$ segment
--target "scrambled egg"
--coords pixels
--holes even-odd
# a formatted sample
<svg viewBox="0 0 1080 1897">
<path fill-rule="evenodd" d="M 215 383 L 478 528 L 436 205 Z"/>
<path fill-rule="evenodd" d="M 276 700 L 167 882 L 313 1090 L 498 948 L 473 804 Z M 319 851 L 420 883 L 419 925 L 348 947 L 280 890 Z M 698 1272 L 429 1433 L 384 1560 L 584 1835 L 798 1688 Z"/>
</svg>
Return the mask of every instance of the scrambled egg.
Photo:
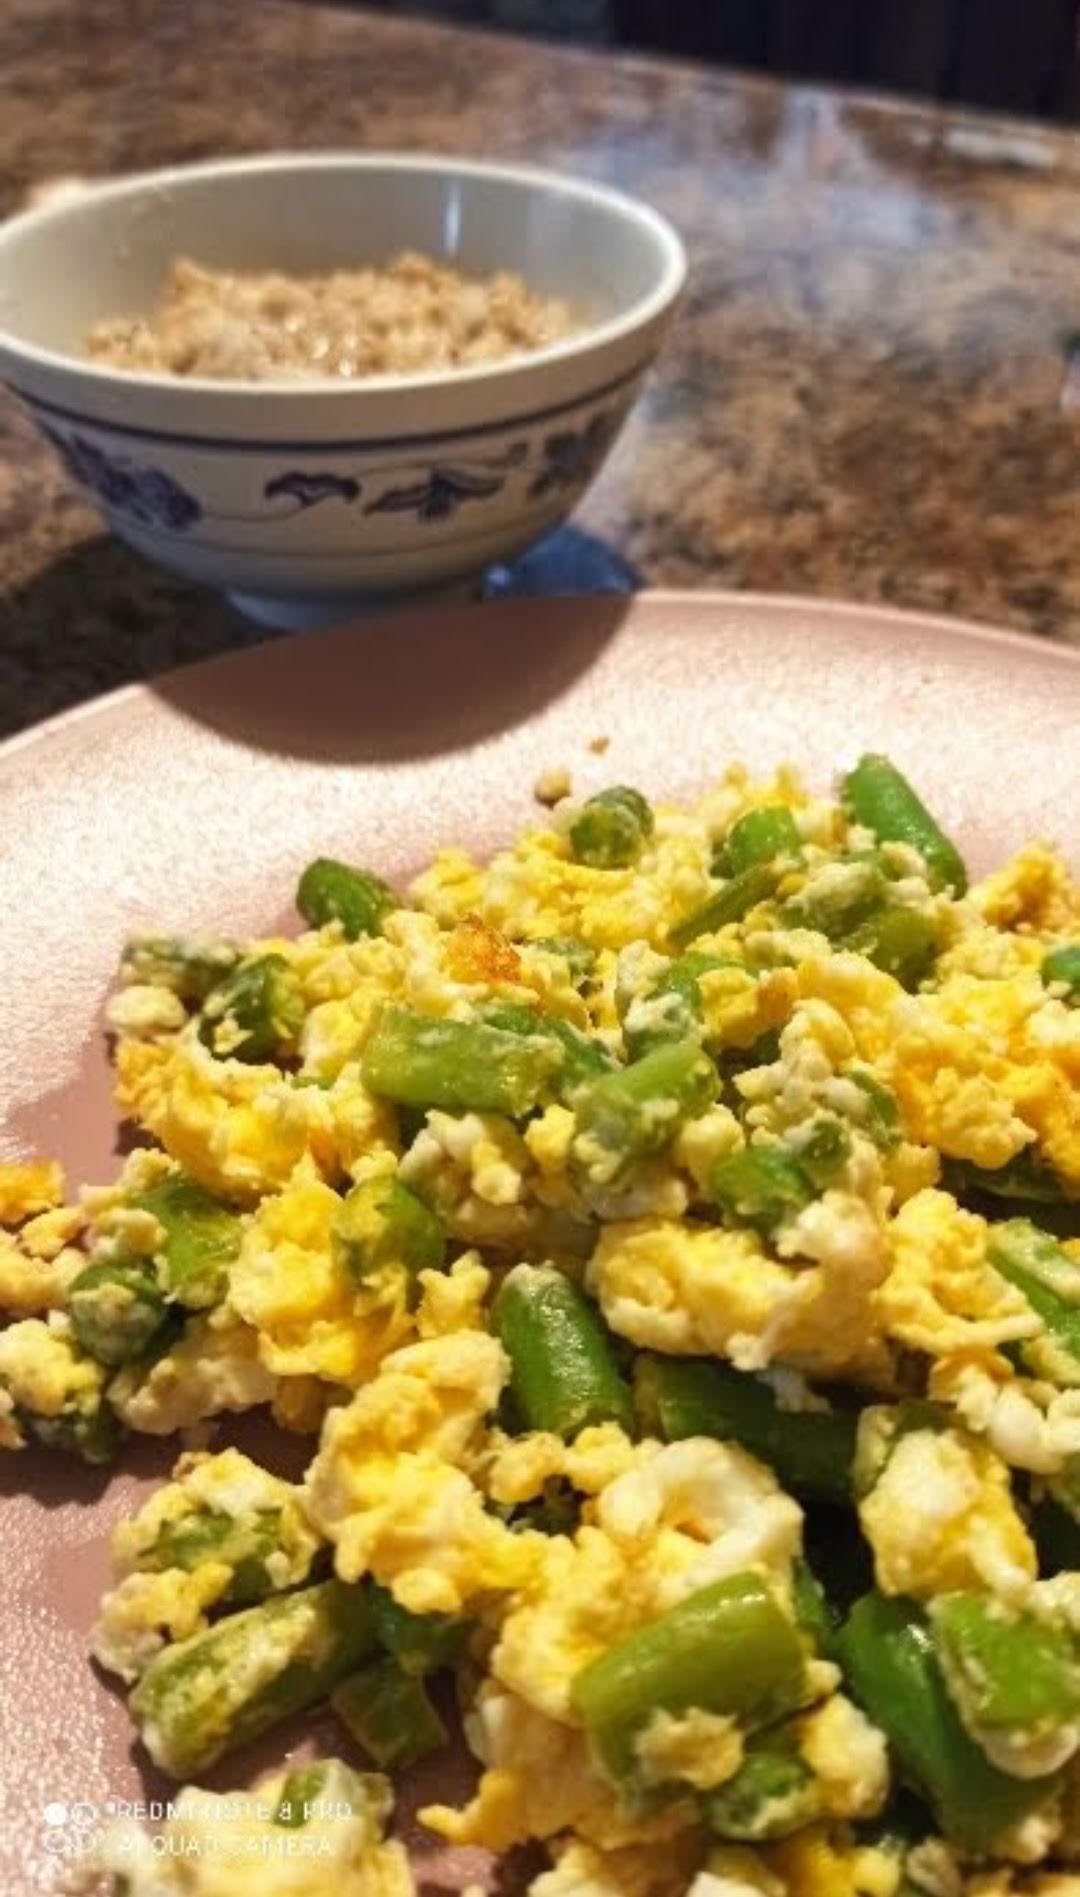
<svg viewBox="0 0 1080 1897">
<path fill-rule="evenodd" d="M 1037 1573 L 1036 1551 L 1013 1498 L 1008 1468 L 986 1444 L 955 1429 L 915 1428 L 889 1441 L 893 1420 L 889 1412 L 872 1407 L 862 1412 L 858 1458 L 871 1463 L 884 1452 L 886 1464 L 859 1504 L 860 1523 L 873 1551 L 878 1584 L 883 1592 L 927 1599 L 958 1588 L 986 1588 L 1006 1598 L 1024 1592 Z"/>
<path fill-rule="evenodd" d="M 413 1344 L 385 1358 L 375 1378 L 346 1406 L 330 1412 L 324 1426 L 320 1450 L 307 1476 L 306 1503 L 311 1520 L 335 1546 L 335 1565 L 342 1578 L 352 1582 L 369 1573 L 392 1591 L 396 1600 L 416 1613 L 457 1612 L 490 1592 L 519 1585 L 534 1564 L 538 1537 L 514 1534 L 486 1507 L 467 1470 L 484 1445 L 485 1422 L 498 1400 L 509 1369 L 501 1344 L 484 1333 L 472 1330 Z"/>
<path fill-rule="evenodd" d="M 258 1334 L 260 1356 L 268 1370 L 279 1376 L 310 1374 L 355 1388 L 374 1372 L 383 1356 L 410 1337 L 412 1329 L 401 1272 L 388 1270 L 380 1280 L 357 1285 L 332 1245 L 332 1223 L 342 1201 L 304 1161 L 281 1193 L 265 1198 L 247 1223 L 239 1256 L 230 1274 L 230 1298 L 234 1309 Z"/>
<path fill-rule="evenodd" d="M 137 1514 L 120 1522 L 112 1538 L 113 1587 L 103 1598 L 99 1619 L 91 1635 L 91 1649 L 101 1664 L 129 1682 L 137 1678 L 163 1644 L 187 1638 L 207 1625 L 207 1612 L 232 1596 L 238 1605 L 297 1585 L 307 1578 L 321 1543 L 304 1514 L 297 1491 L 232 1447 L 217 1454 L 190 1453 L 179 1458 L 171 1482 L 156 1491 Z"/>
<path fill-rule="evenodd" d="M 619 790 L 620 825 L 601 849 L 581 844 L 582 805 L 569 798 L 485 866 L 447 847 L 398 901 L 381 885 L 369 933 L 326 884 L 318 927 L 246 943 L 164 936 L 129 948 L 108 1017 L 116 1036 L 117 1103 L 144 1140 L 110 1185 L 86 1188 L 71 1207 L 52 1161 L 0 1164 L 0 1444 L 42 1440 L 103 1460 L 126 1430 L 171 1435 L 268 1403 L 277 1422 L 318 1439 L 301 1485 L 287 1484 L 232 1448 L 183 1455 L 170 1482 L 120 1528 L 92 1650 L 130 1682 L 165 1648 L 332 1569 L 402 1614 L 468 1620 L 457 1684 L 480 1777 L 473 1796 L 420 1813 L 436 1837 L 499 1852 L 539 1839 L 553 1860 L 529 1888 L 541 1897 L 1075 1897 L 1080 1877 L 1080 1769 L 1062 1752 L 1062 1781 L 995 1845 L 1024 1870 L 970 1863 L 955 1840 L 869 1834 L 893 1787 L 886 1737 L 846 1691 L 832 1636 L 807 1605 L 803 1510 L 816 1526 L 821 1460 L 800 1463 L 801 1435 L 826 1425 L 843 1461 L 825 1492 L 853 1492 L 845 1534 L 866 1542 L 880 1592 L 925 1607 L 962 1588 L 1052 1619 L 1080 1641 L 1074 1576 L 1054 1550 L 1080 1531 L 1080 996 L 1045 958 L 1080 946 L 1080 887 L 1050 845 L 1036 842 L 964 894 L 940 886 L 932 836 L 881 834 L 783 769 L 762 782 L 735 766 L 685 809 Z M 774 1826 L 743 1829 L 722 1811 L 765 1752 L 751 1721 L 678 1699 L 654 1706 L 632 1733 L 633 1796 L 576 1708 L 582 1670 L 716 1582 L 755 1576 L 799 1634 L 802 1675 L 773 1756 L 796 1764 L 796 1792 L 760 1792 Z M 319 1858 L 272 1851 L 274 1818 L 233 1820 L 212 1795 L 186 1791 L 167 1828 L 168 1854 L 127 1840 L 131 1897 L 231 1897 L 241 1886 L 203 1845 L 222 1824 L 260 1856 L 260 1889 L 290 1897 L 327 1889 L 401 1897 L 412 1888 L 402 1850 L 384 1842 L 385 1788 L 331 1761 L 325 1784 L 357 1807 L 347 1824 L 313 1818 L 297 1832 Z M 695 1376 L 721 1363 L 732 1411 L 689 1408 L 690 1423 L 634 1419 L 633 1386 L 644 1350 Z M 400 1186 L 402 1260 L 359 1266 L 334 1236 L 344 1194 L 384 1177 Z M 556 1267 L 584 1326 L 515 1342 L 500 1318 L 499 1290 L 520 1263 Z M 994 1226 L 1019 1212 L 1072 1234 L 1033 1275 L 1004 1262 Z M 372 1046 L 386 1008 L 422 1034 L 426 1074 L 381 1072 Z M 562 1415 L 550 1387 L 590 1381 L 597 1351 L 622 1397 Z M 191 1294 L 218 1212 L 234 1234 L 210 1301 Z M 1033 1740 L 1015 1731 L 975 1735 L 985 1756 L 1019 1779 Z M 447 1026 L 486 1028 L 484 1063 L 438 1066 Z M 284 1011 L 255 980 L 268 956 L 289 1000 Z M 405 1269 L 411 1217 L 436 1246 Z M 160 1188 L 180 1178 L 179 1211 L 161 1212 Z M 704 1087 L 679 1095 L 679 1059 Z"/>
</svg>

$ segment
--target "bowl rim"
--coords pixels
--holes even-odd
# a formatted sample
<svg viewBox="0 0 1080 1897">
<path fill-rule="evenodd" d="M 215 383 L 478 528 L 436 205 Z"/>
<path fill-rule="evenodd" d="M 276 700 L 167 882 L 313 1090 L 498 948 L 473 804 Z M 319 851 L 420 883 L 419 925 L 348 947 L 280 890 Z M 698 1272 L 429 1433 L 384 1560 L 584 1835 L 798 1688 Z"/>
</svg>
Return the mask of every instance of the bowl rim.
<svg viewBox="0 0 1080 1897">
<path fill-rule="evenodd" d="M 0 223 L 0 258 L 31 227 L 61 225 L 90 203 L 139 197 L 147 191 L 219 176 L 319 170 L 445 172 L 525 187 L 542 185 L 568 198 L 599 203 L 612 215 L 650 236 L 657 250 L 658 278 L 653 287 L 622 311 L 540 348 L 469 368 L 347 378 L 323 376 L 287 381 L 182 376 L 124 371 L 69 352 L 51 349 L 16 336 L 0 323 L 0 352 L 53 374 L 73 375 L 102 391 L 134 388 L 145 393 L 182 390 L 224 401 L 261 395 L 286 404 L 367 392 L 408 393 L 439 389 L 492 388 L 546 366 L 567 362 L 618 343 L 659 318 L 678 299 L 688 276 L 688 259 L 684 243 L 670 220 L 643 200 L 615 187 L 542 166 L 427 152 L 325 150 L 305 153 L 282 151 L 199 161 L 91 181 L 79 196 L 25 210 Z"/>
</svg>

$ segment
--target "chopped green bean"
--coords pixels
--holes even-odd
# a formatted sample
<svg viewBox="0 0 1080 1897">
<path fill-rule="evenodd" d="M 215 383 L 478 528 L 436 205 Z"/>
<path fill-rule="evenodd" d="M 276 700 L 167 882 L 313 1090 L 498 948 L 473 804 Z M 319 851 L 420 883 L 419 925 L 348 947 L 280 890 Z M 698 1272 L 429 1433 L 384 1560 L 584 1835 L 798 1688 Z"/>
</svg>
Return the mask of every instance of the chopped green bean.
<svg viewBox="0 0 1080 1897">
<path fill-rule="evenodd" d="M 863 955 L 878 968 L 894 977 L 905 989 L 912 990 L 925 978 L 934 962 L 937 948 L 937 931 L 932 918 L 905 904 L 885 902 L 875 909 L 848 935 L 841 938 L 838 946 Z"/>
<path fill-rule="evenodd" d="M 799 1556 L 792 1565 L 792 1600 L 797 1622 L 810 1641 L 815 1654 L 826 1659 L 833 1659 L 839 1619 L 830 1602 L 822 1584 L 808 1562 Z"/>
<path fill-rule="evenodd" d="M 856 1416 L 842 1411 L 804 1410 L 795 1415 L 781 1409 L 768 1382 L 712 1360 L 642 1355 L 635 1370 L 635 1395 L 644 1426 L 657 1431 L 668 1442 L 701 1435 L 736 1442 L 772 1467 L 783 1484 L 798 1495 L 850 1503 L 856 1431 Z"/>
<path fill-rule="evenodd" d="M 216 1604 L 246 1608 L 279 1590 L 273 1578 L 273 1558 L 281 1546 L 281 1510 L 261 1510 L 242 1518 L 198 1508 L 185 1515 L 164 1522 L 153 1544 L 140 1554 L 137 1565 L 141 1570 L 159 1572 L 174 1567 L 190 1573 L 209 1560 L 232 1568 L 232 1579 Z M 298 1578 L 293 1571 L 290 1584 Z"/>
<path fill-rule="evenodd" d="M 795 1133 L 789 1134 L 797 1163 L 817 1191 L 824 1191 L 834 1184 L 851 1157 L 852 1146 L 850 1132 L 843 1121 L 831 1113 L 823 1112 L 817 1114 Z"/>
<path fill-rule="evenodd" d="M 1080 1655 L 1075 1638 L 1063 1628 L 1014 1609 L 991 1595 L 962 1591 L 939 1596 L 930 1607 L 936 1651 L 950 1694 L 968 1731 L 978 1740 L 983 1733 L 1037 1733 L 1040 1738 L 1080 1717 Z"/>
<path fill-rule="evenodd" d="M 1059 947 L 1047 953 L 1041 965 L 1041 976 L 1046 985 L 1063 986 L 1065 990 L 1064 998 L 1071 1006 L 1080 1003 L 1080 942 Z"/>
<path fill-rule="evenodd" d="M 418 1676 L 407 1673 L 391 1658 L 385 1657 L 372 1662 L 340 1683 L 329 1696 L 332 1709 L 353 1738 L 369 1755 L 380 1769 L 390 1771 L 404 1769 L 447 1745 L 449 1734 Z"/>
<path fill-rule="evenodd" d="M 883 911 L 888 884 L 883 869 L 875 859 L 850 858 L 845 861 L 830 862 L 782 906 L 782 920 L 786 924 L 819 932 L 838 945 L 857 946 L 853 938 Z"/>
<path fill-rule="evenodd" d="M 166 1305 L 151 1266 L 136 1259 L 94 1262 L 78 1273 L 68 1289 L 68 1312 L 75 1335 L 84 1350 L 102 1364 L 113 1368 L 143 1355 L 166 1322 Z"/>
<path fill-rule="evenodd" d="M 103 1465 L 113 1461 L 120 1447 L 123 1433 L 119 1420 L 106 1401 L 103 1392 L 98 1391 L 53 1416 L 18 1409 L 17 1417 L 44 1446 L 76 1455 L 88 1464 Z"/>
<path fill-rule="evenodd" d="M 859 1121 L 874 1144 L 886 1151 L 894 1149 L 904 1135 L 899 1105 L 895 1094 L 867 1068 L 850 1067 L 844 1076 L 857 1087 L 866 1098 L 865 1122 Z"/>
<path fill-rule="evenodd" d="M 987 1248 L 988 1262 L 1020 1292 L 1044 1325 L 1046 1335 L 1020 1344 L 1020 1353 L 1025 1362 L 1031 1362 L 1054 1381 L 1080 1384 L 1080 1267 L 1053 1237 L 1023 1218 L 991 1225 Z"/>
<path fill-rule="evenodd" d="M 391 1266 L 404 1271 L 412 1298 L 419 1289 L 418 1276 L 424 1269 L 442 1270 L 446 1257 L 446 1237 L 437 1214 L 392 1173 L 371 1178 L 351 1188 L 332 1220 L 331 1239 L 334 1256 L 356 1282 L 361 1283 Z"/>
<path fill-rule="evenodd" d="M 726 1156 L 713 1167 L 708 1179 L 708 1195 L 735 1224 L 749 1226 L 767 1236 L 774 1234 L 784 1221 L 794 1216 L 814 1199 L 815 1193 L 812 1181 L 799 1163 L 780 1145 L 750 1145 Z"/>
<path fill-rule="evenodd" d="M 524 1036 L 482 1023 L 437 1019 L 395 1007 L 383 1007 L 362 1056 L 361 1074 L 370 1091 L 409 1108 L 438 1108 L 449 1112 L 488 1111 L 517 1119 L 526 1116 L 556 1084 L 563 1060 L 560 1045 L 549 1035 Z"/>
<path fill-rule="evenodd" d="M 454 1664 L 461 1656 L 470 1632 L 470 1622 L 462 1616 L 442 1613 L 416 1614 L 400 1605 L 388 1589 L 373 1582 L 370 1586 L 371 1609 L 375 1631 L 380 1644 L 405 1673 L 419 1676 Z"/>
<path fill-rule="evenodd" d="M 701 1038 L 703 1007 L 700 978 L 716 969 L 744 966 L 732 959 L 691 950 L 671 962 L 647 995 L 631 1001 L 624 1020 L 624 1037 L 630 1059 L 637 1060 L 661 1045 Z"/>
<path fill-rule="evenodd" d="M 301 875 L 296 894 L 296 905 L 302 917 L 312 928 L 321 928 L 332 922 L 339 922 L 346 941 L 380 934 L 385 917 L 400 906 L 396 893 L 374 873 L 330 858 L 318 858 L 309 864 Z"/>
<path fill-rule="evenodd" d="M 155 1763 L 177 1780 L 188 1780 L 210 1768 L 218 1759 L 292 1715 L 319 1703 L 372 1652 L 375 1641 L 368 1590 L 333 1580 L 275 1597 L 223 1619 L 205 1631 L 167 1647 L 150 1662 L 131 1695 L 130 1708 L 144 1742 Z"/>
<path fill-rule="evenodd" d="M 954 1191 L 980 1193 L 992 1199 L 1055 1207 L 1077 1202 L 1079 1195 L 1069 1189 L 1056 1174 L 1025 1149 L 1003 1165 L 994 1169 L 978 1167 L 971 1162 L 946 1159 L 945 1184 Z"/>
<path fill-rule="evenodd" d="M 716 1095 L 718 1083 L 715 1068 L 694 1041 L 663 1045 L 630 1065 L 581 1086 L 574 1098 L 576 1129 L 572 1157 L 594 1184 L 612 1184 L 633 1162 L 667 1147 L 687 1120 L 704 1111 Z"/>
<path fill-rule="evenodd" d="M 199 1037 L 215 1056 L 256 1063 L 294 1054 L 305 1013 L 303 994 L 299 978 L 282 955 L 270 953 L 243 961 L 210 991 L 203 1005 Z"/>
<path fill-rule="evenodd" d="M 576 861 L 594 868 L 610 869 L 627 867 L 635 863 L 654 828 L 653 813 L 647 801 L 638 791 L 626 786 L 614 786 L 588 799 L 571 823 L 569 833 L 571 851 Z"/>
<path fill-rule="evenodd" d="M 239 1216 L 185 1174 L 179 1171 L 170 1174 L 154 1186 L 132 1198 L 131 1206 L 150 1213 L 163 1228 L 165 1236 L 161 1254 L 164 1285 L 169 1295 L 188 1310 L 206 1309 L 220 1302 L 226 1290 L 229 1267 L 239 1252 L 242 1228 Z"/>
<path fill-rule="evenodd" d="M 962 896 L 967 888 L 967 871 L 956 847 L 948 839 L 906 778 L 882 755 L 865 754 L 842 782 L 843 800 L 853 818 L 882 842 L 893 841 L 911 845 L 924 860 L 932 887 L 951 888 L 953 895 Z"/>
<path fill-rule="evenodd" d="M 751 1742 L 735 1775 L 702 1800 L 702 1814 L 709 1830 L 719 1838 L 742 1842 L 763 1842 L 791 1835 L 821 1817 L 824 1808 L 820 1784 L 797 1748 L 793 1735 L 782 1726 Z"/>
<path fill-rule="evenodd" d="M 965 1730 L 947 1690 L 925 1614 L 915 1603 L 871 1593 L 855 1604 L 840 1635 L 841 1662 L 855 1697 L 891 1742 L 903 1770 L 929 1802 L 948 1840 L 977 1856 L 992 1851 L 998 1840 L 1046 1800 L 1056 1781 L 1049 1779 L 1016 1779 L 993 1766 Z"/>
<path fill-rule="evenodd" d="M 311 1764 L 298 1767 L 289 1772 L 283 1782 L 273 1822 L 276 1826 L 289 1829 L 303 1828 L 310 1820 L 312 1810 L 323 1798 L 327 1784 L 330 1761 L 318 1761 Z"/>
<path fill-rule="evenodd" d="M 792 811 L 786 805 L 766 805 L 749 810 L 731 826 L 717 855 L 714 866 L 718 872 L 728 877 L 737 876 L 755 864 L 768 863 L 782 856 L 799 862 L 802 856 L 801 839 Z"/>
<path fill-rule="evenodd" d="M 121 966 L 125 981 L 167 988 L 186 1003 L 200 1005 L 214 987 L 234 968 L 239 959 L 239 950 L 231 943 L 211 938 L 181 937 L 136 937 L 125 944 Z"/>
<path fill-rule="evenodd" d="M 618 1063 L 605 1046 L 560 1017 L 545 1015 L 527 1005 L 514 1003 L 492 1003 L 483 1008 L 482 1017 L 485 1022 L 506 1032 L 532 1037 L 546 1037 L 557 1043 L 561 1064 L 558 1069 L 557 1091 L 560 1099 L 569 1104 L 577 1087 L 585 1080 L 615 1069 Z"/>
<path fill-rule="evenodd" d="M 635 1743 L 656 1712 L 681 1713 L 693 1708 L 738 1718 L 746 1728 L 771 1723 L 799 1705 L 805 1691 L 805 1660 L 798 1634 L 766 1584 L 754 1573 L 732 1575 L 693 1593 L 663 1615 L 634 1632 L 592 1662 L 572 1681 L 572 1704 L 584 1724 L 596 1762 L 630 1802 L 643 1791 Z"/>
<path fill-rule="evenodd" d="M 610 1336 L 595 1306 L 568 1278 L 554 1268 L 519 1265 L 505 1279 L 494 1305 L 493 1324 L 511 1361 L 510 1394 L 527 1430 L 549 1431 L 569 1440 L 589 1425 L 612 1421 L 633 1430 L 633 1404 L 630 1388 L 619 1371 Z"/>
<path fill-rule="evenodd" d="M 741 920 L 757 905 L 768 900 L 775 894 L 779 877 L 778 867 L 771 864 L 753 864 L 727 882 L 669 930 L 670 938 L 676 949 L 683 950 L 701 935 L 715 933 L 727 925 Z"/>
</svg>

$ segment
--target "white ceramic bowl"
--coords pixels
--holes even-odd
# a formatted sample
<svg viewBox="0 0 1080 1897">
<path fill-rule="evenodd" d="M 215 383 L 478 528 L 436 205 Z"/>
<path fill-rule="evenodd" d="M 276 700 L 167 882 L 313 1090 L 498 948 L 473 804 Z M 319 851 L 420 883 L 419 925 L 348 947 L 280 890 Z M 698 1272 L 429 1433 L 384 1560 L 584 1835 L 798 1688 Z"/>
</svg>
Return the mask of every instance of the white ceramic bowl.
<svg viewBox="0 0 1080 1897">
<path fill-rule="evenodd" d="M 431 156 L 328 154 L 208 162 L 93 186 L 80 196 L 18 216 L 0 229 L 0 373 L 27 402 L 74 477 L 100 504 L 115 532 L 142 553 L 188 578 L 227 591 L 256 616 L 278 624 L 301 623 L 357 597 L 416 591 L 461 578 L 523 550 L 569 512 L 608 452 L 673 311 L 687 268 L 680 240 L 658 213 L 619 193 L 540 170 Z M 277 384 L 127 374 L 81 358 L 84 337 L 97 318 L 149 308 L 173 259 L 184 254 L 213 266 L 311 272 L 384 260 L 404 247 L 449 259 L 469 273 L 509 268 L 538 290 L 568 298 L 584 327 L 562 342 L 502 363 L 449 373 Z"/>
</svg>

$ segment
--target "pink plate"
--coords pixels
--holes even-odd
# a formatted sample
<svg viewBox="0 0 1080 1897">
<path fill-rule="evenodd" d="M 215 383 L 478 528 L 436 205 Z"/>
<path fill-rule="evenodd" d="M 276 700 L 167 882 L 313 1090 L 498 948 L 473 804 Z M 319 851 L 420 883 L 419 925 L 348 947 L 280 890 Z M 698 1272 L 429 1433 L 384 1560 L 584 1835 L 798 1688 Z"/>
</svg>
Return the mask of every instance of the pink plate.
<svg viewBox="0 0 1080 1897">
<path fill-rule="evenodd" d="M 269 644 L 117 692 L 0 747 L 0 911 L 4 927 L 0 998 L 0 1154 L 56 1154 L 76 1181 L 107 1179 L 118 1163 L 100 1010 L 124 937 L 138 928 L 260 930 L 288 918 L 297 871 L 313 854 L 343 855 L 402 880 L 442 842 L 489 853 L 535 813 L 531 786 L 544 768 L 567 766 L 577 793 L 628 780 L 651 795 L 692 793 L 736 757 L 763 768 L 794 759 L 820 787 L 865 748 L 886 750 L 914 779 L 979 871 L 1034 835 L 1075 846 L 1080 790 L 1080 655 L 1004 633 L 870 608 L 757 597 L 660 594 L 639 599 L 536 600 L 442 608 Z M 31 1454 L 4 1459 L 4 1570 L 0 1609 L 0 1888 L 9 1897 L 54 1889 L 59 1869 L 108 1803 L 146 1796 L 126 1712 L 87 1664 L 84 1637 L 105 1577 L 105 1536 L 150 1478 L 165 1471 L 175 1446 L 141 1443 L 111 1483 Z M 239 1785 L 303 1736 L 291 1733 L 216 1774 L 219 1785 Z M 424 1865 L 443 1889 L 478 1871 L 476 1853 Z"/>
</svg>

